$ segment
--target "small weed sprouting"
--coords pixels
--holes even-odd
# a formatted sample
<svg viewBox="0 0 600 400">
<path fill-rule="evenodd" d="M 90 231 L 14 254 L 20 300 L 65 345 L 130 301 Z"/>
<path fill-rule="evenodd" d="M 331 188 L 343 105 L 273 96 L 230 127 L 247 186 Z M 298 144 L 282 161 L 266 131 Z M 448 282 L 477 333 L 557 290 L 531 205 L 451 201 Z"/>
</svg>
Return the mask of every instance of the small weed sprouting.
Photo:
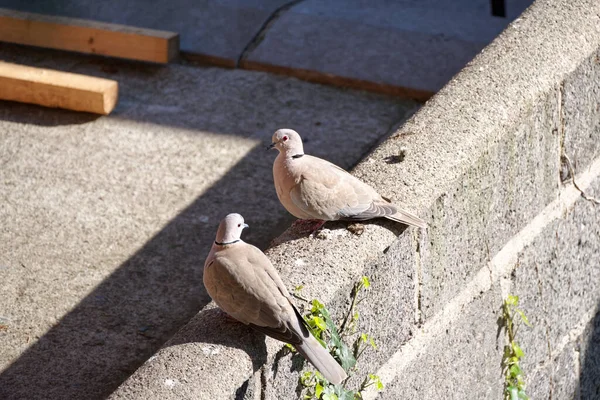
<svg viewBox="0 0 600 400">
<path fill-rule="evenodd" d="M 354 286 L 351 293 L 352 300 L 349 308 L 342 323 L 339 328 L 335 325 L 327 308 L 315 298 L 308 303 L 308 308 L 304 318 L 314 335 L 330 352 L 340 363 L 349 376 L 358 371 L 357 361 L 367 348 L 377 349 L 374 339 L 365 333 L 357 333 L 359 314 L 355 309 L 365 298 L 358 298 L 361 291 L 370 289 L 370 280 L 364 275 Z M 368 374 L 357 390 L 348 389 L 345 382 L 340 385 L 335 385 L 328 383 L 318 371 L 307 371 L 300 376 L 300 384 L 305 387 L 304 399 L 333 400 L 361 400 L 363 391 L 367 388 L 374 385 L 378 391 L 383 390 L 383 384 L 377 375 Z M 351 336 L 356 336 L 353 344 L 350 349 L 342 339 Z M 295 296 L 306 301 L 299 294 L 301 287 L 295 289 Z"/>
<path fill-rule="evenodd" d="M 505 389 L 504 396 L 505 400 L 530 400 L 525 391 L 525 376 L 520 366 L 520 362 L 525 355 L 523 351 L 516 341 L 517 325 L 514 319 L 517 314 L 524 324 L 531 327 L 527 317 L 518 307 L 519 300 L 518 296 L 509 295 L 502 305 L 502 315 L 501 319 L 508 338 L 508 344 L 504 346 L 504 351 L 502 363 L 503 373 L 505 377 Z"/>
</svg>

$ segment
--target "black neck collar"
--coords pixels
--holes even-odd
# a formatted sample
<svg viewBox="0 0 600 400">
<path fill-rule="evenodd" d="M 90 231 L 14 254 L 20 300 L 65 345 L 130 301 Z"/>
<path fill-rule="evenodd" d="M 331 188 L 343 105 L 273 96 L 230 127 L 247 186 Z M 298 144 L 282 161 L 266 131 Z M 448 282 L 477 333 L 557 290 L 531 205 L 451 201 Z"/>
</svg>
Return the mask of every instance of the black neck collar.
<svg viewBox="0 0 600 400">
<path fill-rule="evenodd" d="M 293 160 L 294 159 L 300 158 L 305 155 L 303 154 L 295 154 L 297 155 L 292 155 Z"/>
<path fill-rule="evenodd" d="M 233 244 L 238 242 L 242 239 L 238 239 L 233 241 L 227 242 L 218 242 L 215 240 L 214 244 L 221 246 Z"/>
</svg>

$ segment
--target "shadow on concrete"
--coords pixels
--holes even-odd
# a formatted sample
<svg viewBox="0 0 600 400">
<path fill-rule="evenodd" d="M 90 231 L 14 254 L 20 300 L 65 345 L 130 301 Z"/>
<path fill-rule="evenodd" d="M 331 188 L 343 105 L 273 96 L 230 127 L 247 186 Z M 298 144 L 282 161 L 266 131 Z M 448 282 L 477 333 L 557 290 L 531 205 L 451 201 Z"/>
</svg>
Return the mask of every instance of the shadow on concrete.
<svg viewBox="0 0 600 400">
<path fill-rule="evenodd" d="M 254 185 L 242 182 L 255 182 L 264 178 L 265 171 L 263 151 L 261 147 L 251 152 L 222 179 L 182 212 L 98 286 L 0 375 L 0 399 L 59 399 L 104 398 L 132 373 L 201 308 L 210 300 L 203 287 L 201 273 L 204 260 L 214 239 L 215 229 L 210 229 L 198 219 L 210 209 L 210 213 L 223 216 L 232 211 L 242 213 L 248 222 L 261 221 L 257 228 L 249 230 L 245 240 L 263 247 L 292 219 L 281 212 L 274 213 L 273 218 L 265 219 L 266 210 L 261 208 L 265 195 L 265 185 Z M 230 195 L 241 186 L 245 191 L 244 198 Z"/>
<path fill-rule="evenodd" d="M 8 101 L 0 100 L 0 108 L 6 111 L 2 118 L 3 120 L 17 123 L 28 124 L 50 127 L 68 125 L 77 125 L 89 123 L 94 121 L 100 117 L 100 115 L 82 112 L 78 112 L 60 109 L 56 109 L 51 112 L 45 107 Z"/>
<path fill-rule="evenodd" d="M 209 308 L 200 312 L 187 324 L 170 340 L 165 345 L 165 347 L 175 346 L 188 343 L 208 343 L 221 345 L 234 348 L 238 348 L 246 352 L 252 361 L 254 372 L 258 371 L 267 361 L 267 353 L 264 335 L 241 323 L 234 320 L 230 320 L 223 311 L 217 308 Z M 209 321 L 209 324 L 203 324 L 204 321 Z"/>
<path fill-rule="evenodd" d="M 586 343 L 580 343 L 580 358 L 581 356 L 579 383 L 579 399 L 584 400 L 591 400 L 600 399 L 600 303 L 596 310 L 596 315 L 586 330 L 589 331 L 584 333 L 583 337 L 589 337 Z"/>
<path fill-rule="evenodd" d="M 263 146 L 257 146 L 248 153 L 219 180 L 165 226 L 87 295 L 46 333 L 36 341 L 0 374 L 0 399 L 98 399 L 106 397 L 210 301 L 202 285 L 202 267 L 217 227 L 202 221 L 208 214 L 213 222 L 232 212 L 242 213 L 251 227 L 243 239 L 263 249 L 294 220 L 278 202 L 273 187 L 271 168 L 275 153 L 266 153 Z M 373 141 L 364 137 L 354 128 L 354 139 L 341 146 L 342 137 L 350 136 L 336 125 L 335 120 L 356 113 L 349 100 L 338 100 L 341 90 L 324 88 L 321 95 L 310 85 L 303 83 L 302 92 L 286 93 L 291 86 L 288 79 L 231 70 L 227 78 L 216 68 L 204 69 L 201 74 L 182 67 L 172 68 L 89 57 L 38 50 L 25 52 L 21 46 L 0 45 L 4 60 L 114 78 L 120 82 L 120 102 L 114 113 L 99 122 L 108 124 L 112 118 L 183 128 L 191 134 L 201 131 L 247 138 L 260 134 L 260 140 L 269 140 L 271 132 L 282 126 L 296 127 L 300 130 L 318 129 L 314 154 L 321 155 L 336 148 L 327 158 L 347 168 L 359 159 Z M 10 121 L 48 126 L 94 123 L 95 116 L 14 103 L 2 103 L 10 112 L 2 112 Z M 240 346 L 253 353 L 256 364 L 263 362 L 261 346 L 253 341 L 239 344 L 234 336 L 219 338 L 224 344 Z M 370 119 L 387 118 L 391 116 L 367 115 Z"/>
</svg>

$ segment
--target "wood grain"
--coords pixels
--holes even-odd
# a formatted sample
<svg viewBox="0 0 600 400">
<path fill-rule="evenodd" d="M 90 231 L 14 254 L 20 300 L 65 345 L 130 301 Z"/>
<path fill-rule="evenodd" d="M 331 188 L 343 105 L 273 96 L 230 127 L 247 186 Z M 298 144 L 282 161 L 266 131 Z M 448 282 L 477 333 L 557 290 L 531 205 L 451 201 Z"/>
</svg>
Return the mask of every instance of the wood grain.
<svg viewBox="0 0 600 400">
<path fill-rule="evenodd" d="M 62 108 L 99 114 L 109 114 L 115 107 L 118 96 L 118 83 L 112 80 L 77 74 L 13 64 L 0 61 L 0 99 L 36 104 L 48 107 Z"/>
<path fill-rule="evenodd" d="M 0 8 L 0 41 L 86 53 L 159 63 L 167 63 L 179 54 L 179 35 L 175 33 L 79 19 L 22 12 Z"/>
</svg>

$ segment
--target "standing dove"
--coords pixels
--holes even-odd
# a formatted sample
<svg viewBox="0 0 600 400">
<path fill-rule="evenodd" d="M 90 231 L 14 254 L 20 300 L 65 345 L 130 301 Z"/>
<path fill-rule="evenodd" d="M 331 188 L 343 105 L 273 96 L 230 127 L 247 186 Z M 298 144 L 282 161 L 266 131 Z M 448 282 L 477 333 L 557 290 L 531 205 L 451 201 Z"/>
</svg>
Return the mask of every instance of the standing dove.
<svg viewBox="0 0 600 400">
<path fill-rule="evenodd" d="M 228 215 L 221 221 L 216 235 L 216 239 L 205 262 L 203 280 L 208 293 L 221 309 L 237 320 L 275 339 L 292 344 L 308 361 L 316 367 L 329 382 L 339 385 L 347 376 L 345 371 L 309 331 L 304 320 L 292 302 L 289 294 L 278 273 L 265 254 L 254 246 L 246 243 L 240 239 L 242 230 L 248 226 L 240 214 L 233 213 Z"/>
<path fill-rule="evenodd" d="M 411 213 L 401 209 L 379 194 L 373 188 L 334 164 L 316 157 L 304 154 L 301 137 L 296 131 L 289 129 L 279 129 L 273 134 L 270 148 L 276 148 L 279 153 L 273 164 L 273 173 L 276 190 L 280 202 L 291 214 L 300 219 L 310 219 L 326 221 L 344 220 L 359 221 L 382 217 L 406 224 L 422 228 L 426 227 L 426 222 Z"/>
</svg>

